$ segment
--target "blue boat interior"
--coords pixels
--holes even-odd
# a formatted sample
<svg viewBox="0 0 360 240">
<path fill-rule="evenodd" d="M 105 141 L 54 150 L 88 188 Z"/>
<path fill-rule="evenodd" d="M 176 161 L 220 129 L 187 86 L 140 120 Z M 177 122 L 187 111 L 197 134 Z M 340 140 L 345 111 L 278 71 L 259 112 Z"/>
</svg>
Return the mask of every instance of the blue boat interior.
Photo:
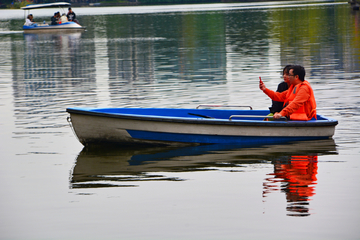
<svg viewBox="0 0 360 240">
<path fill-rule="evenodd" d="M 165 117 L 188 118 L 205 118 L 224 119 L 228 119 L 232 115 L 257 115 L 266 116 L 270 112 L 266 110 L 227 110 L 205 109 L 185 109 L 163 108 L 107 108 L 105 109 L 95 109 L 92 111 L 111 114 L 127 114 L 134 115 L 157 116 Z"/>
<path fill-rule="evenodd" d="M 262 121 L 263 121 L 263 117 L 269 114 L 269 110 L 235 110 L 213 109 L 185 109 L 163 108 L 102 108 L 100 109 L 86 109 L 87 111 L 100 113 L 120 115 L 134 115 L 143 116 L 160 117 L 191 118 L 195 119 L 202 118 L 207 119 L 205 118 L 211 119 L 228 120 L 230 116 L 234 115 L 249 116 L 253 117 L 235 117 L 231 119 L 236 120 Z M 320 115 L 317 115 L 317 120 L 330 120 Z M 254 118 L 254 116 L 259 116 L 258 118 Z M 312 121 L 316 121 L 316 120 L 309 120 Z"/>
</svg>

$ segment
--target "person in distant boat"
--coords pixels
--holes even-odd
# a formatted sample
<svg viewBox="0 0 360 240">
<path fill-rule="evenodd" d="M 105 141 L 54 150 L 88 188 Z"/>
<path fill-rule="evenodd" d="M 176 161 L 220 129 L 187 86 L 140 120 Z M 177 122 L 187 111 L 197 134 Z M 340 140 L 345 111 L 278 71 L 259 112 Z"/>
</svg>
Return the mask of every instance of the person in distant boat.
<svg viewBox="0 0 360 240">
<path fill-rule="evenodd" d="M 55 11 L 54 16 L 51 17 L 51 25 L 55 25 L 59 24 L 60 20 L 60 12 L 56 12 Z"/>
<path fill-rule="evenodd" d="M 260 90 L 261 90 L 273 100 L 281 102 L 284 102 L 284 108 L 279 112 L 274 112 L 274 119 L 279 119 L 282 117 L 290 118 L 290 120 L 294 120 L 307 121 L 316 118 L 316 103 L 313 91 L 311 87 L 309 82 L 304 79 L 305 75 L 305 68 L 299 65 L 294 65 L 289 68 L 288 80 L 290 84 L 289 89 L 283 92 L 276 92 L 266 88 L 265 84 L 260 79 L 259 86 Z"/>
<path fill-rule="evenodd" d="M 66 13 L 63 13 L 60 19 L 61 23 L 64 23 L 68 22 L 68 19 L 66 15 L 64 14 Z"/>
<path fill-rule="evenodd" d="M 33 15 L 31 14 L 30 13 L 27 17 L 26 21 L 24 25 L 29 26 L 37 26 L 37 25 L 33 20 Z"/>
<path fill-rule="evenodd" d="M 71 6 L 70 8 L 69 6 L 67 15 L 68 21 L 72 21 L 79 24 L 78 19 L 77 21 L 75 12 L 72 11 Z"/>
<path fill-rule="evenodd" d="M 282 75 L 284 81 L 279 84 L 277 89 L 276 92 L 281 92 L 285 91 L 289 88 L 290 84 L 288 80 L 289 70 L 291 66 L 292 65 L 286 65 L 283 69 Z M 272 100 L 272 105 L 269 109 L 271 114 L 272 117 L 275 112 L 280 112 L 283 108 L 285 103 Z"/>
</svg>

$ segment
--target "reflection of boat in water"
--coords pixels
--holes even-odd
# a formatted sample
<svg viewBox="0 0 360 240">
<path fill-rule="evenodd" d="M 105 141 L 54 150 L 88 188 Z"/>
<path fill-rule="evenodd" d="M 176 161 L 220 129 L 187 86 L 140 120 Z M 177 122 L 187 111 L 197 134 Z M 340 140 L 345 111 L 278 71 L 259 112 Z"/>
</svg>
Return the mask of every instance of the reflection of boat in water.
<svg viewBox="0 0 360 240">
<path fill-rule="evenodd" d="M 52 25 L 48 24 L 44 21 L 43 23 L 37 23 L 29 26 L 25 25 L 23 27 L 24 33 L 50 33 L 67 32 L 80 31 L 84 31 L 86 28 L 75 22 L 70 21 L 66 22 L 58 23 L 60 24 Z M 59 7 L 62 12 L 65 13 L 65 11 L 61 8 L 63 7 L 67 7 L 71 5 L 70 3 L 64 2 L 54 2 L 56 3 L 35 4 L 31 4 L 21 8 L 29 13 L 24 15 L 27 16 L 32 9 L 46 8 Z"/>
<path fill-rule="evenodd" d="M 128 147 L 120 149 L 104 148 L 84 148 L 79 154 L 71 176 L 71 188 L 77 188 L 102 186 L 97 183 L 105 181 L 108 182 L 103 186 L 116 186 L 127 181 L 147 179 L 147 173 L 162 172 L 181 172 L 202 170 L 206 168 L 227 167 L 238 166 L 238 164 L 249 164 L 262 162 L 269 163 L 282 158 L 295 155 L 328 154 L 333 154 L 336 150 L 333 139 L 328 140 L 324 140 L 305 142 L 295 142 L 287 144 L 278 145 L 274 145 L 238 147 L 235 145 L 205 145 L 186 147 L 162 147 L 134 148 Z"/>
<path fill-rule="evenodd" d="M 81 38 L 82 32 L 77 32 L 61 33 L 57 32 L 59 33 L 28 33 L 24 34 L 24 37 L 27 43 L 31 43 L 37 41 L 50 41 L 58 39 L 67 39 L 70 41 L 78 40 Z"/>
<path fill-rule="evenodd" d="M 314 119 L 307 121 L 263 121 L 270 110 L 241 110 L 195 109 L 153 108 L 104 108 L 100 109 L 68 108 L 67 110 L 70 114 L 73 128 L 80 142 L 85 145 L 98 144 L 118 143 L 136 144 L 140 143 L 163 144 L 183 143 L 200 144 L 238 144 L 250 142 L 260 144 L 270 144 L 294 141 L 306 140 L 327 139 L 333 136 L 337 122 L 336 120 L 319 115 Z"/>
<path fill-rule="evenodd" d="M 38 80 L 34 81 L 32 78 L 40 75 L 46 79 L 44 81 L 48 82 L 48 75 L 46 78 L 43 74 L 39 74 L 44 70 L 42 66 L 44 61 L 52 65 L 52 71 L 44 71 L 45 75 L 53 74 L 53 72 L 56 68 L 58 72 L 65 71 L 70 72 L 62 67 L 57 69 L 57 67 L 64 62 L 71 64 L 71 71 L 75 71 L 79 65 L 77 64 L 75 59 L 79 54 L 79 50 L 81 46 L 81 40 L 82 32 L 71 32 L 67 33 L 59 32 L 57 33 L 27 33 L 23 35 L 25 40 L 27 53 L 26 55 L 27 59 L 25 62 L 24 67 L 25 77 L 31 81 L 26 83 L 28 84 L 32 82 L 38 83 Z M 47 54 L 45 54 L 49 52 L 55 52 L 57 55 L 56 59 Z"/>
<path fill-rule="evenodd" d="M 317 159 L 319 155 L 337 154 L 333 139 L 324 140 L 301 142 L 295 142 L 280 145 L 250 146 L 244 147 L 220 145 L 204 145 L 178 148 L 174 147 L 130 148 L 116 149 L 98 148 L 92 149 L 84 148 L 78 156 L 70 178 L 70 187 L 74 189 L 110 187 L 135 187 L 139 181 L 182 181 L 181 177 L 176 177 L 176 172 L 217 171 L 223 171 L 240 172 L 247 171 L 249 165 L 256 164 L 274 164 L 274 173 L 269 174 L 264 180 L 263 195 L 264 199 L 273 192 L 278 191 L 285 192 L 288 203 L 287 210 L 289 216 L 309 216 L 308 204 L 311 196 L 315 194 Z M 274 187 L 278 183 L 282 185 L 278 187 Z"/>
</svg>

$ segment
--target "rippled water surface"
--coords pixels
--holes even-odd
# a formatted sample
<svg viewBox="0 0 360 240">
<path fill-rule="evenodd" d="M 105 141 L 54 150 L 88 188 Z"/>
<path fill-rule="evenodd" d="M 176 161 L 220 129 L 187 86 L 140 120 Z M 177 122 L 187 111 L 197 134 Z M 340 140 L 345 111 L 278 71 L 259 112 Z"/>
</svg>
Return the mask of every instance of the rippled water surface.
<svg viewBox="0 0 360 240">
<path fill-rule="evenodd" d="M 24 21 L 22 10 L 0 10 L 0 157 L 1 222 L 0 227 L 0 239 L 312 239 L 359 239 L 359 229 L 360 135 L 360 12 L 352 11 L 346 3 L 303 4 L 286 2 L 261 3 L 136 7 L 90 8 L 74 9 L 81 24 L 88 28 L 84 33 L 26 34 L 20 30 Z M 66 107 L 159 107 L 192 108 L 205 103 L 213 104 L 250 105 L 255 109 L 267 109 L 272 103 L 258 88 L 259 75 L 268 87 L 275 90 L 281 79 L 281 69 L 288 64 L 300 64 L 306 68 L 306 78 L 314 89 L 319 113 L 336 119 L 339 123 L 333 139 L 264 146 L 226 146 L 222 145 L 179 147 L 127 147 L 86 149 L 78 142 L 67 122 Z M 32 12 L 36 21 L 48 21 L 54 10 L 45 9 Z"/>
</svg>

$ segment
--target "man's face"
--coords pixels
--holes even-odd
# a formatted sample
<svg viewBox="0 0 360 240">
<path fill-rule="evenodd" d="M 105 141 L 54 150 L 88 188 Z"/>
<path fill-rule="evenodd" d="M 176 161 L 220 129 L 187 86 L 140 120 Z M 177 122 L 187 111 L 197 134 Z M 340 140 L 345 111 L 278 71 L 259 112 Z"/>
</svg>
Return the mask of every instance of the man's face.
<svg viewBox="0 0 360 240">
<path fill-rule="evenodd" d="M 290 84 L 294 84 L 295 82 L 295 77 L 293 71 L 293 69 L 290 69 L 288 77 L 288 80 Z"/>
</svg>

